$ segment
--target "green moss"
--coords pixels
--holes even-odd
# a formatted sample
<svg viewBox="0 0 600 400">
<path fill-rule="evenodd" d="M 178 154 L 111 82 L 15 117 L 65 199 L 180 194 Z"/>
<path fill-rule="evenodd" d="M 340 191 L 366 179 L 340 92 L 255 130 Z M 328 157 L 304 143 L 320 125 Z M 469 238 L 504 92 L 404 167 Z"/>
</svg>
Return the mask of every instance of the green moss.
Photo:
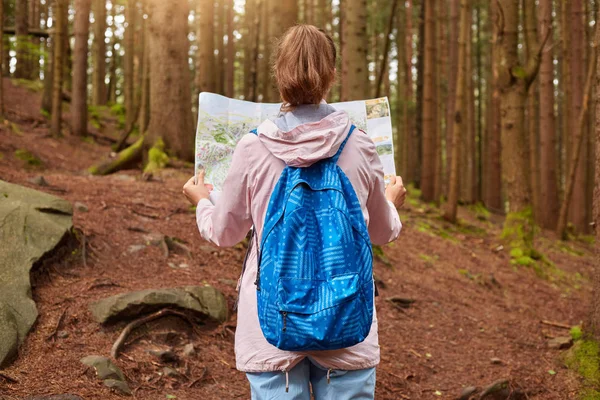
<svg viewBox="0 0 600 400">
<path fill-rule="evenodd" d="M 144 169 L 144 174 L 152 174 L 163 168 L 168 164 L 169 158 L 165 151 L 165 146 L 164 141 L 159 137 L 155 142 L 153 146 L 148 153 L 148 162 Z"/>
<path fill-rule="evenodd" d="M 536 229 L 533 218 L 532 207 L 528 207 L 519 212 L 512 212 L 507 214 L 502 233 L 501 238 L 507 242 L 510 248 L 518 248 L 529 249 L 533 248 L 533 242 Z"/>
<path fill-rule="evenodd" d="M 42 166 L 43 164 L 41 160 L 37 157 L 27 150 L 23 149 L 17 149 L 14 153 L 15 157 L 21 160 L 26 162 L 28 165 L 33 166 Z"/>
<path fill-rule="evenodd" d="M 144 144 L 144 137 L 142 136 L 133 144 L 127 148 L 118 153 L 117 157 L 108 163 L 96 165 L 89 168 L 87 171 L 93 175 L 105 175 L 110 173 L 114 171 L 124 164 L 133 161 L 142 149 Z"/>
<path fill-rule="evenodd" d="M 583 334 L 582 330 L 580 326 L 573 326 L 570 331 L 571 336 L 575 342 L 581 339 L 583 335 Z"/>
<path fill-rule="evenodd" d="M 11 81 L 13 85 L 22 87 L 27 89 L 33 92 L 41 92 L 43 89 L 43 82 L 39 80 L 16 79 L 15 79 L 11 79 Z"/>
<path fill-rule="evenodd" d="M 376 245 L 372 245 L 372 249 L 373 255 L 375 259 L 381 262 L 385 265 L 389 267 L 393 266 L 392 265 L 390 261 L 385 254 L 383 248 L 380 246 Z"/>
<path fill-rule="evenodd" d="M 592 245 L 595 243 L 595 236 L 591 235 L 579 235 L 578 238 L 578 240 L 582 241 L 585 243 Z"/>
<path fill-rule="evenodd" d="M 41 115 L 47 119 L 50 119 L 51 117 L 51 115 L 49 111 L 42 109 L 41 108 L 40 113 Z"/>
<path fill-rule="evenodd" d="M 426 262 L 428 265 L 432 266 L 434 265 L 437 260 L 438 262 L 439 257 L 438 255 L 434 255 L 432 256 L 424 254 L 419 254 L 419 258 Z"/>
<path fill-rule="evenodd" d="M 575 249 L 569 246 L 565 243 L 564 242 L 560 242 L 559 246 L 558 246 L 561 251 L 570 255 L 580 257 L 585 255 L 585 252 L 578 250 Z"/>
<path fill-rule="evenodd" d="M 483 203 L 479 202 L 475 204 L 470 206 L 469 205 L 469 209 L 475 213 L 476 218 L 480 220 L 485 221 L 489 220 L 491 214 L 483 204 Z"/>
<path fill-rule="evenodd" d="M 16 134 L 18 136 L 23 136 L 23 133 L 19 126 L 17 124 L 10 122 L 9 121 L 9 126 L 12 132 Z"/>
<path fill-rule="evenodd" d="M 114 103 L 110 108 L 110 112 L 117 118 L 118 124 L 119 129 L 123 129 L 125 126 L 125 108 L 123 104 L 119 103 Z"/>
<path fill-rule="evenodd" d="M 579 397 L 586 400 L 591 399 L 598 399 L 599 397 L 592 397 L 599 393 L 600 385 L 600 356 L 598 343 L 594 340 L 590 339 L 577 340 L 574 345 L 565 355 L 565 365 L 570 369 L 577 372 L 583 379 L 582 385 L 583 387 Z"/>
</svg>

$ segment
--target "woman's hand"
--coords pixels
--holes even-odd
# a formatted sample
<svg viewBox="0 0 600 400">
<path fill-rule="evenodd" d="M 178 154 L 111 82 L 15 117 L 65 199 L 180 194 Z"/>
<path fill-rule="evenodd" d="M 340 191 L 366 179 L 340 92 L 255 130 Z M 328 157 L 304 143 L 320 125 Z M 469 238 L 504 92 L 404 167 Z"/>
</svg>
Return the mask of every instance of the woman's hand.
<svg viewBox="0 0 600 400">
<path fill-rule="evenodd" d="M 213 187 L 211 184 L 204 184 L 205 171 L 203 170 L 198 172 L 197 183 L 194 182 L 195 178 L 193 177 L 189 179 L 183 187 L 183 193 L 191 204 L 195 206 L 202 199 L 209 199 L 210 191 L 212 191 Z"/>
<path fill-rule="evenodd" d="M 390 182 L 387 186 L 385 192 L 386 199 L 392 202 L 396 208 L 401 208 L 404 204 L 407 191 L 406 190 L 403 184 L 402 178 L 399 176 L 390 176 Z"/>
</svg>

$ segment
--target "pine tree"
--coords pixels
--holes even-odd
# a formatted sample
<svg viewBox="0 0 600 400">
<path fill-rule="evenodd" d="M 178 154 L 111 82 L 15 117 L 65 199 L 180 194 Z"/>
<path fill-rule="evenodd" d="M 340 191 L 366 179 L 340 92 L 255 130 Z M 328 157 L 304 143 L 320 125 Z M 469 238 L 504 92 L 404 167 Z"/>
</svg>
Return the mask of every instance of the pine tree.
<svg viewBox="0 0 600 400">
<path fill-rule="evenodd" d="M 228 0 L 227 7 L 227 59 L 225 79 L 225 94 L 227 97 L 234 98 L 234 93 L 235 52 L 234 37 L 234 15 L 235 13 L 233 0 Z"/>
<path fill-rule="evenodd" d="M 16 46 L 16 57 L 17 63 L 15 69 L 15 77 L 19 79 L 31 79 L 30 68 L 30 53 L 28 44 L 29 40 L 29 20 L 28 13 L 29 11 L 28 0 L 15 0 L 15 33 L 17 41 Z"/>
<path fill-rule="evenodd" d="M 369 98 L 369 74 L 367 62 L 368 45 L 367 26 L 367 4 L 366 0 L 344 0 L 343 5 L 344 6 L 343 13 L 341 43 L 343 56 L 342 60 L 341 83 L 341 101 L 364 99 Z"/>
<path fill-rule="evenodd" d="M 196 61 L 196 70 L 195 85 L 198 92 L 214 92 L 216 88 L 215 83 L 215 78 L 216 74 L 215 69 L 214 42 L 214 26 L 213 22 L 214 14 L 214 2 L 211 0 L 202 0 L 197 2 L 196 14 L 197 20 L 197 36 L 198 49 Z"/>
<path fill-rule="evenodd" d="M 600 265 L 600 57 L 597 57 L 595 69 L 595 159 L 595 181 L 593 198 L 594 200 L 594 208 L 595 238 L 596 236 L 595 248 L 596 266 Z M 596 340 L 600 340 L 600 268 L 595 268 L 592 279 L 593 285 L 593 294 L 590 321 L 590 325 L 591 331 Z M 594 43 L 595 48 L 600 45 L 600 29 L 596 29 Z M 597 47 L 594 51 L 598 51 Z"/>
<path fill-rule="evenodd" d="M 4 41 L 0 37 L 0 123 L 4 121 L 4 101 L 3 94 L 4 96 L 3 85 L 3 81 L 4 73 L 3 69 L 4 65 Z M 4 17 L 5 19 L 3 2 L 4 1 L 0 0 L 0 32 L 4 32 Z"/>
<path fill-rule="evenodd" d="M 92 82 L 92 104 L 97 105 L 103 105 L 107 103 L 106 88 L 106 47 L 105 38 L 107 25 L 106 20 L 106 0 L 93 0 L 92 4 L 94 16 L 94 38 L 92 46 L 93 63 Z"/>
<path fill-rule="evenodd" d="M 281 38 L 285 32 L 297 22 L 298 14 L 297 0 L 268 0 L 269 8 L 268 17 L 264 22 L 268 21 L 269 26 L 268 31 L 268 39 L 267 43 L 269 47 L 273 46 L 277 40 Z M 270 80 L 271 84 L 267 86 L 269 94 L 266 101 L 280 101 L 279 93 L 274 82 L 271 78 Z M 266 68 L 269 78 L 271 75 L 271 68 L 269 64 L 270 52 L 268 52 L 269 58 L 266 59 L 267 64 Z M 278 16 L 275 18 L 272 16 Z"/>
<path fill-rule="evenodd" d="M 71 109 L 71 130 L 74 135 L 85 136 L 87 133 L 87 83 L 88 79 L 87 70 L 89 27 L 89 17 L 91 5 L 91 0 L 75 0 L 75 23 L 74 27 L 75 39 L 73 76 L 73 89 Z"/>
<path fill-rule="evenodd" d="M 54 42 L 53 57 L 53 78 L 52 100 L 51 131 L 54 136 L 61 136 L 62 108 L 62 92 L 64 76 L 64 67 L 66 36 L 68 5 L 68 0 L 55 0 L 54 5 L 54 17 L 56 22 L 53 41 Z"/>
<path fill-rule="evenodd" d="M 126 117 L 125 130 L 129 132 L 132 128 L 135 121 L 134 78 L 134 66 L 135 44 L 134 38 L 136 15 L 136 0 L 127 0 L 127 3 L 125 7 L 126 15 L 126 26 L 124 36 L 125 45 L 124 66 L 124 96 Z"/>
</svg>

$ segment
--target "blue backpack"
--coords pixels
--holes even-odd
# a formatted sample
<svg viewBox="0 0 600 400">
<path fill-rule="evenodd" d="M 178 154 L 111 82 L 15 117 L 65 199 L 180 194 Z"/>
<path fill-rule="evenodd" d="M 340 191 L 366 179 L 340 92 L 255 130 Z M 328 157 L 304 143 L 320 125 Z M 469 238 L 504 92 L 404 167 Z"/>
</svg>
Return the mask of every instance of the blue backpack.
<svg viewBox="0 0 600 400">
<path fill-rule="evenodd" d="M 372 264 L 373 260 L 371 243 L 359 201 L 350 181 L 337 164 L 338 159 L 354 129 L 354 125 L 334 156 L 320 161 L 307 168 L 286 166 L 272 193 L 266 214 L 262 238 L 258 254 L 258 267 L 256 281 L 258 312 L 261 329 L 268 342 L 280 349 L 291 351 L 330 350 L 345 348 L 361 342 L 366 338 L 371 328 L 374 304 L 373 297 L 374 286 Z"/>
</svg>

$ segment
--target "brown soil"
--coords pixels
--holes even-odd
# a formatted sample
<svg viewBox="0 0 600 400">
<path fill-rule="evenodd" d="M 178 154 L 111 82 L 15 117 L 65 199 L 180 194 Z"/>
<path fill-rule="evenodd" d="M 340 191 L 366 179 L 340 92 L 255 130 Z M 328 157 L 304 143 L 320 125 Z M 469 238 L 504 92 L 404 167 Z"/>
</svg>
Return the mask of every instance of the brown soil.
<svg viewBox="0 0 600 400">
<path fill-rule="evenodd" d="M 559 351 L 547 349 L 548 338 L 567 335 L 569 331 L 539 323 L 543 319 L 575 326 L 585 319 L 591 291 L 589 280 L 593 267 L 591 247 L 579 241 L 567 244 L 584 255 L 577 256 L 560 249 L 555 237 L 547 232 L 537 238 L 537 245 L 562 272 L 541 279 L 532 268 L 512 266 L 506 250 L 497 250 L 502 219 L 493 215 L 490 221 L 480 221 L 467 209 L 460 210 L 464 228 L 457 230 L 440 220 L 436 210 L 414 201 L 401 212 L 405 226 L 400 240 L 383 248 L 391 266 L 378 260 L 374 272 L 382 283 L 377 301 L 382 357 L 378 370 L 377 399 L 455 399 L 464 386 L 484 386 L 503 377 L 527 391 L 530 399 L 559 400 L 575 398 L 580 384 L 578 378 L 561 364 Z M 33 276 L 33 295 L 41 315 L 21 349 L 16 363 L 1 372 L 17 381 L 9 384 L 0 376 L 0 395 L 16 399 L 28 395 L 74 393 L 88 399 L 119 399 L 90 374 L 78 359 L 91 354 L 107 355 L 124 325 L 101 326 L 93 321 L 87 307 L 94 300 L 127 291 L 151 288 L 211 284 L 224 292 L 232 309 L 235 299 L 235 282 L 239 274 L 245 248 L 217 249 L 200 239 L 191 209 L 181 194 L 181 187 L 192 169 L 168 169 L 151 181 L 143 181 L 137 169 L 105 177 L 87 176 L 85 169 L 111 152 L 108 146 L 69 136 L 57 139 L 48 136 L 48 124 L 39 112 L 39 94 L 5 81 L 8 118 L 18 129 L 8 123 L 0 127 L 0 178 L 87 204 L 89 212 L 75 211 L 74 224 L 86 236 L 86 268 L 80 249 L 46 262 Z M 186 324 L 161 322 L 134 335 L 117 361 L 140 399 L 164 399 L 173 394 L 178 399 L 219 399 L 250 398 L 244 374 L 235 370 L 233 341 L 236 319 L 234 312 L 228 322 L 220 326 L 207 324 L 192 332 Z M 194 252 L 192 260 L 176 254 L 165 259 L 161 249 L 151 246 L 131 254 L 130 245 L 144 244 L 144 234 L 139 229 L 177 237 L 187 242 Z M 188 342 L 194 343 L 198 354 L 174 365 L 182 375 L 178 379 L 160 376 L 163 365 L 147 353 L 147 349 L 173 347 L 178 351 Z M 16 149 L 26 149 L 43 161 L 43 167 L 33 167 L 13 156 Z M 385 298 L 399 296 L 416 300 L 408 309 L 397 309 Z M 115 138 L 114 121 L 108 121 L 105 129 L 94 133 Z M 42 188 L 27 181 L 42 174 L 51 186 Z M 61 320 L 58 330 L 67 332 L 67 338 L 50 337 Z M 172 268 L 169 264 L 187 263 L 189 268 Z M 492 364 L 491 358 L 500 358 L 500 364 Z"/>
</svg>

